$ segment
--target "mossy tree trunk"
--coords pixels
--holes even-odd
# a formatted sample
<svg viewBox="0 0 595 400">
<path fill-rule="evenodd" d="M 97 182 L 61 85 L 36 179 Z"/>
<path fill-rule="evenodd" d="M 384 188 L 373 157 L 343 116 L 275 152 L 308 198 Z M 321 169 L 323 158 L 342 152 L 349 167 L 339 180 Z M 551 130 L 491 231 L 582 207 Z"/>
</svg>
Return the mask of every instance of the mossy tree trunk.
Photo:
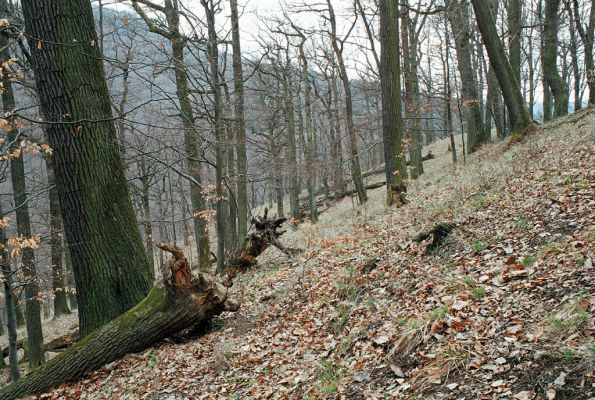
<svg viewBox="0 0 595 400">
<path fill-rule="evenodd" d="M 159 248 L 172 254 L 168 267 L 162 268 L 163 284 L 154 287 L 142 301 L 127 312 L 89 334 L 77 344 L 63 352 L 23 379 L 0 390 L 0 399 L 9 400 L 46 391 L 63 383 L 75 381 L 105 364 L 118 359 L 129 353 L 140 351 L 159 341 L 185 329 L 199 328 L 210 321 L 212 317 L 226 311 L 237 311 L 240 306 L 226 296 L 236 274 L 246 271 L 257 263 L 257 257 L 271 245 L 289 255 L 297 254 L 300 250 L 285 247 L 279 241 L 279 237 L 286 231 L 278 230 L 286 222 L 286 218 L 268 219 L 268 209 L 263 216 L 251 220 L 256 230 L 248 235 L 242 248 L 238 250 L 237 254 L 226 262 L 227 277 L 222 285 L 200 273 L 192 277 L 188 260 L 179 248 L 164 243 L 156 244 Z"/>
<path fill-rule="evenodd" d="M 105 76 L 98 47 L 91 4 L 84 0 L 30 0 L 22 4 L 41 108 L 50 145 L 53 149 L 53 162 L 66 236 L 69 246 L 76 283 L 79 309 L 80 331 L 82 337 L 128 310 L 145 297 L 152 284 L 142 240 L 130 198 L 119 153 L 118 143 Z"/>
<path fill-rule="evenodd" d="M 35 368 L 44 363 L 45 359 L 43 344 L 43 335 L 41 321 L 41 298 L 38 285 L 34 250 L 30 247 L 24 247 L 21 253 L 22 272 L 26 282 L 25 295 L 26 321 L 29 363 L 30 367 Z M 18 157 L 10 158 L 10 172 L 13 190 L 13 195 L 15 207 L 17 231 L 20 237 L 31 239 L 32 233 L 28 203 L 28 194 L 26 184 L 25 166 L 23 153 Z M 10 151 L 14 152 L 19 150 L 21 141 L 19 128 L 17 127 L 15 118 L 10 116 L 14 113 L 16 106 L 12 83 L 11 72 L 8 68 L 10 57 L 8 46 L 8 38 L 4 35 L 0 35 L 0 62 L 2 66 L 2 94 L 3 112 L 12 126 L 7 136 L 7 141 L 11 144 Z M 0 8 L 4 16 L 8 10 L 6 0 L 0 0 Z"/>
<path fill-rule="evenodd" d="M 191 328 L 226 310 L 236 310 L 237 306 L 226 299 L 225 291 L 216 284 L 200 274 L 197 279 L 188 287 L 171 285 L 163 287 L 154 287 L 143 301 L 125 313 L 89 334 L 79 343 L 55 357 L 44 366 L 34 371 L 23 379 L 8 386 L 0 391 L 0 399 L 9 400 L 46 391 L 63 383 L 75 381 L 105 364 L 120 358 L 129 353 L 142 350 L 154 343 L 187 328 Z"/>
</svg>

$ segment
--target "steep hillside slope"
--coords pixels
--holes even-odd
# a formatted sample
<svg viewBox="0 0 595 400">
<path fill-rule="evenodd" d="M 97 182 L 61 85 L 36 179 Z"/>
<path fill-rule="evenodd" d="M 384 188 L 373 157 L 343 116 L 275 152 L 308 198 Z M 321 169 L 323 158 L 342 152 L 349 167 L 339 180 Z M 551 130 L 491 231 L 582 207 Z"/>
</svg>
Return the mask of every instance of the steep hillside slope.
<svg viewBox="0 0 595 400">
<path fill-rule="evenodd" d="M 271 251 L 258 269 L 245 274 L 234 288 L 243 310 L 217 320 L 207 335 L 180 343 L 167 343 L 111 364 L 81 382 L 62 387 L 40 398 L 173 399 L 503 399 L 588 399 L 595 395 L 593 384 L 595 309 L 593 260 L 595 256 L 595 111 L 590 109 L 546 125 L 523 143 L 508 147 L 504 142 L 486 147 L 455 172 L 445 162 L 411 186 L 410 204 L 397 210 L 383 207 L 384 188 L 376 189 L 365 207 L 354 208 L 348 198 L 324 214 L 316 227 L 306 224 L 283 237 L 306 250 L 298 259 L 290 260 Z M 452 223 L 445 239 L 431 250 L 432 236 L 419 235 L 445 222 Z"/>
</svg>

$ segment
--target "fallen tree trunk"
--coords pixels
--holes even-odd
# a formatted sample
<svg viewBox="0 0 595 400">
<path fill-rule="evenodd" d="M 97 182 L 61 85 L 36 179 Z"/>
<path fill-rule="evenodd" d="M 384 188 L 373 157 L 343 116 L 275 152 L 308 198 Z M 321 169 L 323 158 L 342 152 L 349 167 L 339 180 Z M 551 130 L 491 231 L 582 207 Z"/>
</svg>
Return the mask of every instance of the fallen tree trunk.
<svg viewBox="0 0 595 400">
<path fill-rule="evenodd" d="M 385 172 L 385 166 L 383 165 L 375 169 L 364 172 L 362 176 L 365 178 L 374 175 L 380 174 Z M 422 157 L 422 162 L 425 161 L 432 160 L 430 159 L 435 159 L 436 156 L 430 151 L 428 151 L 428 153 Z M 407 160 L 406 163 L 407 166 L 410 166 L 410 160 Z"/>
<path fill-rule="evenodd" d="M 195 329 L 208 323 L 212 317 L 226 311 L 236 311 L 240 306 L 228 298 L 228 290 L 225 286 L 231 286 L 231 282 L 222 285 L 203 274 L 191 276 L 188 261 L 179 248 L 165 244 L 157 244 L 159 248 L 172 253 L 172 259 L 169 264 L 169 270 L 163 271 L 164 277 L 163 283 L 154 287 L 144 299 L 132 309 L 92 332 L 80 341 L 22 379 L 0 390 L 0 399 L 9 400 L 47 391 L 63 383 L 75 381 L 105 364 L 118 359 L 129 353 L 141 351 L 155 343 L 186 329 Z M 285 248 L 278 239 L 285 231 L 278 231 L 285 219 L 268 220 L 265 212 L 265 217 L 253 220 L 255 231 L 248 238 L 238 256 L 229 260 L 230 280 L 239 271 L 244 271 L 256 263 L 256 258 L 270 245 L 276 246 L 291 255 L 298 250 Z"/>
<path fill-rule="evenodd" d="M 44 345 L 44 351 L 49 352 L 56 352 L 61 351 L 75 343 L 79 338 L 79 334 L 77 329 L 75 332 L 69 333 L 54 339 L 50 341 Z M 2 357 L 4 358 L 8 357 L 9 351 L 8 347 L 2 348 Z M 24 340 L 20 340 L 17 344 L 17 350 L 24 348 Z M 25 354 L 25 358 L 28 356 Z"/>
</svg>

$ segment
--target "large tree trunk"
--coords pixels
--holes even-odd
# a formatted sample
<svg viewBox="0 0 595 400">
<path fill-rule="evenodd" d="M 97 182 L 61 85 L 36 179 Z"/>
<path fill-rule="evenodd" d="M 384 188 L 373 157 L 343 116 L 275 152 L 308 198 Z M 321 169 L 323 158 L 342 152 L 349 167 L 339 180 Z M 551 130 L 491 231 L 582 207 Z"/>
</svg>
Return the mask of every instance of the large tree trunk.
<svg viewBox="0 0 595 400">
<path fill-rule="evenodd" d="M 514 76 L 513 70 L 507 58 L 501 41 L 500 40 L 490 8 L 486 6 L 485 1 L 479 0 L 471 0 L 483 41 L 489 56 L 490 61 L 499 83 L 506 104 L 509 112 L 511 131 L 518 134 L 523 132 L 532 122 L 530 115 L 524 101 L 519 84 Z"/>
<path fill-rule="evenodd" d="M 305 155 L 306 169 L 307 188 L 309 196 L 310 208 L 310 218 L 312 223 L 318 222 L 318 215 L 316 203 L 316 172 L 315 161 L 316 157 L 315 150 L 315 134 L 313 125 L 312 114 L 311 86 L 308 68 L 308 61 L 304 49 L 305 37 L 302 33 L 298 31 L 301 41 L 299 48 L 302 72 L 302 79 L 304 87 L 304 100 L 305 122 L 305 146 L 304 151 Z"/>
<path fill-rule="evenodd" d="M 544 27 L 543 31 L 544 43 L 542 58 L 545 79 L 552 92 L 554 99 L 554 113 L 556 117 L 562 116 L 568 114 L 568 92 L 566 83 L 563 78 L 559 75 L 557 67 L 558 39 L 558 16 L 560 0 L 545 0 Z"/>
<path fill-rule="evenodd" d="M 458 0 L 447 0 L 447 14 L 452 28 L 455 44 L 459 72 L 461 80 L 463 107 L 465 111 L 465 116 L 467 128 L 467 148 L 469 153 L 476 151 L 482 143 L 488 142 L 489 138 L 484 129 L 480 106 L 480 99 L 474 70 L 472 65 L 471 48 L 470 38 L 471 34 L 469 10 L 468 5 Z"/>
<path fill-rule="evenodd" d="M 47 124 L 48 139 L 53 150 L 53 158 L 65 232 L 69 245 L 77 287 L 81 336 L 85 335 L 136 305 L 146 295 L 152 284 L 142 240 L 128 191 L 118 148 L 118 144 L 103 67 L 98 49 L 93 40 L 97 37 L 90 2 L 83 0 L 31 0 L 22 4 L 39 95 L 42 114 Z"/>
<path fill-rule="evenodd" d="M 382 91 L 382 108 L 384 153 L 387 189 L 387 204 L 392 205 L 402 205 L 405 201 L 407 170 L 402 147 L 403 131 L 404 131 L 401 107 L 401 93 L 399 55 L 399 39 L 398 4 L 396 0 L 381 0 L 379 4 L 380 20 L 381 66 L 380 76 Z"/>
<path fill-rule="evenodd" d="M 29 362 L 30 368 L 35 368 L 44 363 L 45 359 L 43 348 L 43 337 L 41 321 L 41 311 L 34 250 L 30 247 L 24 247 L 22 251 L 22 270 L 25 280 L 26 320 Z M 17 157 L 10 158 L 10 172 L 13 190 L 13 195 L 15 207 L 17 231 L 20 237 L 30 239 L 32 234 L 28 202 L 28 194 L 26 185 L 24 157 L 22 153 Z M 2 66 L 2 91 L 1 95 L 4 114 L 12 126 L 7 136 L 7 142 L 11 144 L 10 151 L 13 153 L 20 149 L 20 133 L 13 115 L 16 107 L 10 72 L 7 67 L 11 58 L 8 49 L 8 38 L 4 35 L 0 35 L 0 62 Z M 1 0 L 0 7 L 2 11 L 7 11 L 7 5 L 5 0 Z"/>
</svg>

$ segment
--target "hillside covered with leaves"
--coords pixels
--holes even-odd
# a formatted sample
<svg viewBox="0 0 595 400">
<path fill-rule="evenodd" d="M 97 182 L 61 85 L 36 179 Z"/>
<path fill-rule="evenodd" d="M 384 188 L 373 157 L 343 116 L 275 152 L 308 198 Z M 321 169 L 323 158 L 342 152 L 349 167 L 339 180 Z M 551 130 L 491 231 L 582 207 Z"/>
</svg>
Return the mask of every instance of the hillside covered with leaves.
<svg viewBox="0 0 595 400">
<path fill-rule="evenodd" d="M 591 109 L 552 122 L 517 144 L 499 143 L 485 147 L 454 172 L 441 166 L 448 154 L 429 162 L 429 170 L 408 195 L 409 205 L 396 209 L 384 207 L 384 187 L 373 191 L 366 207 L 354 208 L 347 198 L 322 215 L 319 225 L 303 224 L 283 238 L 306 251 L 292 260 L 270 249 L 258 267 L 243 275 L 233 289 L 242 306 L 241 312 L 226 314 L 213 322 L 209 332 L 194 339 L 175 339 L 108 365 L 79 382 L 63 386 L 38 398 L 173 399 L 502 399 L 588 399 L 594 397 L 593 366 L 595 358 L 593 281 L 595 194 L 594 134 L 595 114 Z M 422 235 L 442 223 L 449 223 L 448 234 L 434 246 L 432 235 Z"/>
</svg>

